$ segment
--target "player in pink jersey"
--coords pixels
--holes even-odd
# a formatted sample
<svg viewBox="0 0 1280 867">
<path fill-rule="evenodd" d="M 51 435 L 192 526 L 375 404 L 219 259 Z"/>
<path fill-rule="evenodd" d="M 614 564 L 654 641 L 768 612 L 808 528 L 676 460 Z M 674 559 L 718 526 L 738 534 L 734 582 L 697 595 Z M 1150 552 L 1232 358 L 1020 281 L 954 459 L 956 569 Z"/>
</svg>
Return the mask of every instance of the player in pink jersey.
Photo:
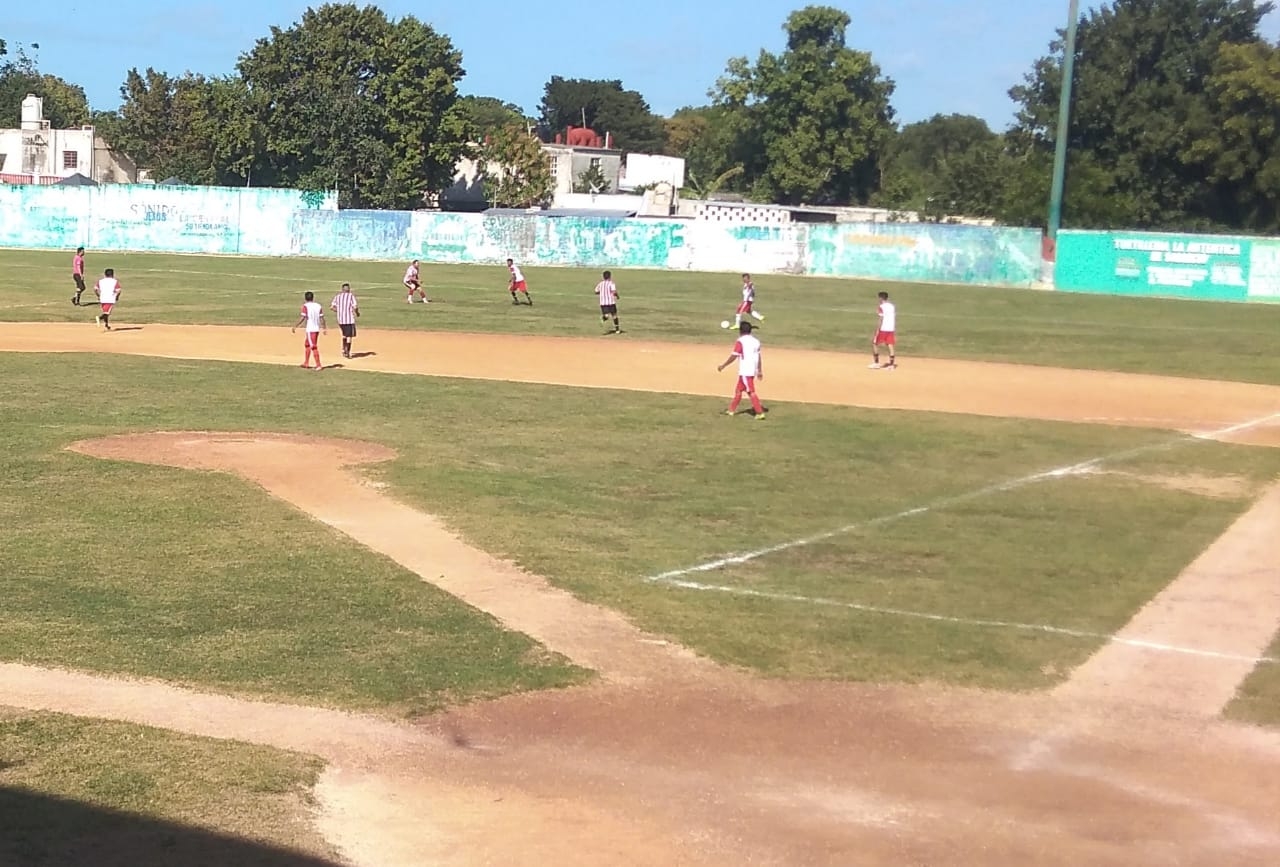
<svg viewBox="0 0 1280 867">
<path fill-rule="evenodd" d="M 753 327 L 750 322 L 741 322 L 738 327 L 740 335 L 727 359 L 716 370 L 722 371 L 736 360 L 738 364 L 738 377 L 733 398 L 725 414 L 734 416 L 745 392 L 749 397 L 756 420 L 765 420 L 766 413 L 757 395 L 755 385 L 757 380 L 763 381 L 764 377 L 761 342 L 751 334 Z"/>
<path fill-rule="evenodd" d="M 86 288 L 84 277 L 85 269 L 85 247 L 78 247 L 73 258 L 73 271 L 72 275 L 75 288 L 75 293 L 71 301 L 73 305 L 80 306 L 80 299 Z"/>
<path fill-rule="evenodd" d="M 304 295 L 304 304 L 302 305 L 300 317 L 291 330 L 295 334 L 298 327 L 305 326 L 304 348 L 305 352 L 302 367 L 306 370 L 310 365 L 310 361 L 313 355 L 315 359 L 315 370 L 320 372 L 323 368 L 321 361 L 318 340 L 320 333 L 327 333 L 327 329 L 323 307 L 315 301 L 313 292 L 307 291 Z"/>
<path fill-rule="evenodd" d="M 523 293 L 529 306 L 534 305 L 528 291 L 526 279 L 519 266 L 514 263 L 513 259 L 508 258 L 506 262 L 510 276 L 509 283 L 509 290 L 512 297 L 512 303 L 516 305 L 521 304 L 516 293 Z"/>
</svg>

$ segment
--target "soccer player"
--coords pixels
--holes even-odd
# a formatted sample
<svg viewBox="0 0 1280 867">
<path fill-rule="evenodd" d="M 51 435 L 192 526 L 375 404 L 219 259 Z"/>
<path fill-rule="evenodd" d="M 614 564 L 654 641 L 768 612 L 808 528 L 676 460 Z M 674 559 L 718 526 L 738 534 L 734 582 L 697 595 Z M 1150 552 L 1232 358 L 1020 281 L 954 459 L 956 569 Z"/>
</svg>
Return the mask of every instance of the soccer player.
<svg viewBox="0 0 1280 867">
<path fill-rule="evenodd" d="M 356 321 L 360 314 L 357 299 L 352 291 L 349 283 L 343 283 L 340 291 L 332 300 L 330 308 L 334 312 L 342 334 L 342 354 L 344 358 L 350 358 L 352 342 L 357 333 Z"/>
<path fill-rule="evenodd" d="M 877 329 L 872 341 L 873 355 L 873 362 L 867 366 L 872 369 L 896 369 L 896 307 L 889 299 L 889 294 L 882 290 L 878 295 L 879 304 Z M 880 349 L 882 345 L 888 347 L 888 361 L 883 365 L 880 361 Z"/>
<path fill-rule="evenodd" d="M 510 276 L 509 288 L 512 298 L 512 302 L 515 306 L 521 303 L 517 296 L 518 292 L 524 294 L 526 301 L 530 307 L 533 303 L 527 287 L 527 283 L 521 269 L 514 263 L 513 259 L 508 258 L 506 262 Z"/>
<path fill-rule="evenodd" d="M 110 331 L 109 318 L 113 308 L 119 300 L 122 288 L 119 282 L 115 277 L 113 269 L 107 268 L 104 272 L 104 276 L 95 283 L 94 291 L 102 312 L 96 316 L 96 323 L 105 331 Z"/>
<path fill-rule="evenodd" d="M 616 285 L 613 281 L 611 271 L 603 271 L 602 279 L 596 286 L 594 291 L 598 298 L 602 320 L 606 324 L 611 316 L 614 328 L 605 334 L 615 334 L 621 332 L 617 309 L 618 291 Z"/>
<path fill-rule="evenodd" d="M 735 325 L 741 325 L 743 315 L 750 315 L 758 321 L 764 321 L 764 316 L 754 310 L 755 291 L 753 282 L 749 274 L 743 273 L 742 278 L 743 282 L 742 291 L 742 301 L 736 310 L 735 319 Z"/>
<path fill-rule="evenodd" d="M 744 392 L 748 394 L 756 420 L 764 420 L 766 416 L 765 411 L 757 395 L 755 387 L 756 380 L 764 380 L 761 342 L 751 334 L 753 327 L 750 322 L 741 322 L 738 326 L 740 335 L 727 359 L 716 370 L 722 371 L 737 359 L 738 365 L 738 377 L 733 398 L 725 414 L 731 416 L 735 415 Z"/>
<path fill-rule="evenodd" d="M 421 297 L 423 303 L 430 303 L 430 299 L 426 295 L 425 290 L 421 289 L 420 276 L 419 260 L 415 259 L 411 263 L 406 270 L 403 280 L 403 284 L 408 288 L 407 303 L 413 303 L 415 293 Z"/>
<path fill-rule="evenodd" d="M 302 368 L 307 369 L 313 354 L 315 359 L 315 371 L 323 370 L 318 344 L 318 339 L 321 332 L 327 333 L 323 307 L 315 301 L 313 292 L 307 291 L 304 295 L 304 304 L 302 305 L 300 318 L 291 329 L 291 333 L 296 333 L 297 328 L 305 325 L 305 337 L 304 341 L 305 353 Z"/>
<path fill-rule="evenodd" d="M 80 306 L 80 300 L 83 293 L 86 289 L 84 277 L 85 259 L 85 247 L 78 247 L 73 258 L 73 271 L 72 275 L 75 288 L 75 294 L 71 300 L 74 306 Z"/>
</svg>

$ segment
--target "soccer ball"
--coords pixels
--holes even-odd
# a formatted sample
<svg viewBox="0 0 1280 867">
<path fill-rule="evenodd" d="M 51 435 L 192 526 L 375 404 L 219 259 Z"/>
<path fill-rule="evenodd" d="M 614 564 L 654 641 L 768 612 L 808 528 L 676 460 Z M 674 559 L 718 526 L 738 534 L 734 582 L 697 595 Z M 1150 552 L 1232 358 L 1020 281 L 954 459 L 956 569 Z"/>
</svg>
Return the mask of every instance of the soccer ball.
<svg viewBox="0 0 1280 867">
<path fill-rule="evenodd" d="M 723 320 L 720 324 L 721 329 L 726 329 L 730 328 L 730 322 L 727 320 Z"/>
</svg>

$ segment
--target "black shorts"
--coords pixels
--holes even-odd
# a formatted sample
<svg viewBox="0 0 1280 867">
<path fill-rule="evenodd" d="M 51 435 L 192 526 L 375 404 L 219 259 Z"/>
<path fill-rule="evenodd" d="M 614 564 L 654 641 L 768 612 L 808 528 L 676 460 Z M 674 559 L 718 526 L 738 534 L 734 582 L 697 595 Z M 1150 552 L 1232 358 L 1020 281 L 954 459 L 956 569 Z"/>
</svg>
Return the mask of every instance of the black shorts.
<svg viewBox="0 0 1280 867">
<path fill-rule="evenodd" d="M 608 305 L 600 305 L 600 308 L 602 316 L 617 316 L 617 304 L 610 304 Z"/>
<path fill-rule="evenodd" d="M 344 338 L 354 338 L 357 332 L 356 323 L 351 323 L 349 324 L 338 324 Z"/>
<path fill-rule="evenodd" d="M 83 276 L 79 274 L 73 274 L 73 278 L 77 291 L 81 292 L 85 291 L 86 287 Z"/>
</svg>

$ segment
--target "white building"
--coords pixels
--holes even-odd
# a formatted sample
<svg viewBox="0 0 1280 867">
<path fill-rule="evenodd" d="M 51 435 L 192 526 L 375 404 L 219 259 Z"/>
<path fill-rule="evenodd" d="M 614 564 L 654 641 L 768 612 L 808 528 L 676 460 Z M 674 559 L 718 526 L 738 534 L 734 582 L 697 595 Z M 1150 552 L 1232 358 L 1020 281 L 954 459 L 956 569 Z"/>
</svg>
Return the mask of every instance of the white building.
<svg viewBox="0 0 1280 867">
<path fill-rule="evenodd" d="M 22 101 L 19 129 L 0 129 L 0 181 L 14 183 L 52 184 L 79 173 L 99 183 L 131 183 L 136 181 L 137 169 L 128 159 L 116 153 L 96 134 L 93 125 L 70 130 L 55 130 L 43 116 L 43 99 L 29 93 Z"/>
</svg>

